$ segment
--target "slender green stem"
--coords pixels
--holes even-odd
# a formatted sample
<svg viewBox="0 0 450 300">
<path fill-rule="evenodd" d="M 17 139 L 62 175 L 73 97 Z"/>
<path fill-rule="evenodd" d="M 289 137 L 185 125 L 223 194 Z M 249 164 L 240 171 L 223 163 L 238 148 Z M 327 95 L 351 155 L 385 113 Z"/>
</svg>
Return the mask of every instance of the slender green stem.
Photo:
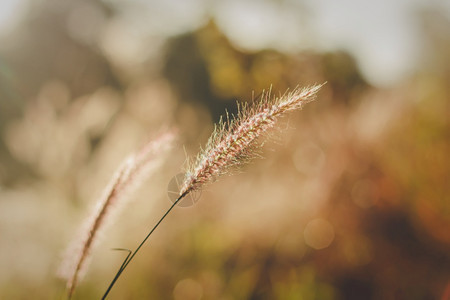
<svg viewBox="0 0 450 300">
<path fill-rule="evenodd" d="M 147 235 L 130 256 L 130 254 L 128 255 L 116 274 L 106 291 L 102 298 L 102 300 L 106 299 L 107 296 L 118 279 L 122 273 L 134 257 L 141 248 L 151 235 L 165 218 L 179 202 L 182 199 L 189 193 L 185 191 L 185 193 L 179 196 L 173 203 L 165 213 Z"/>
</svg>

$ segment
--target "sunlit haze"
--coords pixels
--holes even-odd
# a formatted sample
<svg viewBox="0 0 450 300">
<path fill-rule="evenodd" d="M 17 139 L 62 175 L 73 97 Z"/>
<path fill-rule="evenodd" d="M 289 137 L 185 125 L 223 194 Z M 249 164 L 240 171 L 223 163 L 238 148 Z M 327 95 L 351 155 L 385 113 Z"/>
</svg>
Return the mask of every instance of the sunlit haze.
<svg viewBox="0 0 450 300">
<path fill-rule="evenodd" d="M 128 51 L 132 58 L 136 57 L 135 53 L 143 53 L 133 45 L 137 43 L 148 51 L 151 46 L 141 42 L 148 36 L 161 38 L 181 34 L 199 27 L 207 21 L 209 16 L 214 18 L 222 29 L 237 46 L 251 51 L 270 48 L 291 53 L 307 49 L 315 49 L 326 51 L 337 49 L 346 50 L 355 55 L 362 72 L 370 82 L 376 85 L 392 85 L 411 74 L 420 63 L 423 54 L 422 33 L 416 17 L 421 9 L 435 9 L 450 17 L 450 9 L 447 1 L 432 1 L 410 0 L 391 1 L 387 0 L 371 1 L 346 0 L 342 1 L 323 0 L 313 1 L 256 1 L 252 0 L 240 1 L 236 0 L 224 1 L 191 0 L 181 1 L 148 1 L 134 0 L 126 2 L 112 0 L 104 2 L 110 3 L 120 8 L 120 12 L 117 17 L 128 31 L 122 34 L 134 35 L 139 41 L 133 42 L 133 37 L 128 37 L 127 47 L 134 47 L 132 52 L 125 50 L 123 45 L 116 51 Z M 18 22 L 23 13 L 24 0 L 17 1 L 5 0 L 0 5 L 0 33 L 10 32 Z M 79 23 L 74 31 L 79 31 L 86 27 Z M 88 25 L 91 19 L 88 12 L 86 16 Z M 79 20 L 84 20 L 81 14 Z"/>
</svg>

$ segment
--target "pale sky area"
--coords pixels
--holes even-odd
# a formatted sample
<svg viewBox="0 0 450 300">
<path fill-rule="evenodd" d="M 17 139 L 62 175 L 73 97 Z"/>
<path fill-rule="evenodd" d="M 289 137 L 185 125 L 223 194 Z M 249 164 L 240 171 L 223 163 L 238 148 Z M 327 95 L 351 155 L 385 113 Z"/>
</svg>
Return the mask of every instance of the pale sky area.
<svg viewBox="0 0 450 300">
<path fill-rule="evenodd" d="M 396 84 L 417 68 L 421 60 L 424 47 L 419 22 L 415 17 L 422 8 L 434 8 L 450 19 L 450 1 L 442 0 L 380 0 L 372 1 L 350 0 L 294 0 L 276 1 L 238 0 L 219 1 L 205 0 L 168 0 L 164 1 L 140 0 L 121 1 L 117 0 L 103 0 L 120 8 L 120 14 L 114 24 L 115 28 L 120 27 L 122 36 L 127 40 L 128 45 L 133 45 L 133 34 L 137 47 L 149 48 L 147 44 L 141 42 L 145 36 L 165 38 L 196 29 L 206 23 L 211 15 L 235 45 L 245 50 L 257 50 L 267 48 L 272 48 L 292 53 L 305 49 L 316 49 L 320 51 L 343 49 L 348 51 L 354 55 L 363 74 L 372 83 L 381 87 Z M 2 0 L 0 6 L 0 37 L 9 34 L 26 14 L 28 0 Z M 83 14 L 78 14 L 79 19 L 83 19 Z"/>
</svg>

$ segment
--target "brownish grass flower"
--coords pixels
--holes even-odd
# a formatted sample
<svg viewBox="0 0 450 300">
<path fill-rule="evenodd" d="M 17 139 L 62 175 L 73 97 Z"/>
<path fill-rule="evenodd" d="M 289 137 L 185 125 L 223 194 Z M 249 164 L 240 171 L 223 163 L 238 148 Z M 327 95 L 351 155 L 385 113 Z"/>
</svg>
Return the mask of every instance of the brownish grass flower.
<svg viewBox="0 0 450 300">
<path fill-rule="evenodd" d="M 197 158 L 196 162 L 189 167 L 184 182 L 180 191 L 180 195 L 184 195 L 194 190 L 198 189 L 209 182 L 214 178 L 226 173 L 232 168 L 247 161 L 255 156 L 255 150 L 262 144 L 258 142 L 258 138 L 262 135 L 269 129 L 273 127 L 278 117 L 289 111 L 301 109 L 303 105 L 315 99 L 315 95 L 323 85 L 317 85 L 307 88 L 296 88 L 277 98 L 272 97 L 270 91 L 263 92 L 260 103 L 240 106 L 238 115 L 234 120 L 230 121 L 228 117 L 226 121 L 221 120 L 215 129 L 207 144 L 205 150 L 201 151 Z"/>
<path fill-rule="evenodd" d="M 97 205 L 93 213 L 87 222 L 83 232 L 79 241 L 77 240 L 63 264 L 60 271 L 60 275 L 67 280 L 68 297 L 70 298 L 76 286 L 78 281 L 87 265 L 90 252 L 97 242 L 101 230 L 110 222 L 113 215 L 117 213 L 117 209 L 119 205 L 123 205 L 124 200 L 129 193 L 136 189 L 139 183 L 159 167 L 163 161 L 163 154 L 171 148 L 175 136 L 173 132 L 166 132 L 154 140 L 148 143 L 138 152 L 126 159 L 118 169 L 107 188 L 105 189 L 102 197 L 98 200 Z"/>
<path fill-rule="evenodd" d="M 277 98 L 272 97 L 270 91 L 264 92 L 259 103 L 241 106 L 238 115 L 232 120 L 227 116 L 226 121 L 221 120 L 216 127 L 205 148 L 197 157 L 196 162 L 189 167 L 179 193 L 179 196 L 142 241 L 137 248 L 126 257 L 102 298 L 106 298 L 120 276 L 144 244 L 165 218 L 180 201 L 190 193 L 199 189 L 219 176 L 229 172 L 232 168 L 249 160 L 255 156 L 255 150 L 263 144 L 257 139 L 275 125 L 276 120 L 283 114 L 296 109 L 301 109 L 303 105 L 315 99 L 315 95 L 323 85 L 317 85 L 307 88 L 296 88 Z"/>
</svg>

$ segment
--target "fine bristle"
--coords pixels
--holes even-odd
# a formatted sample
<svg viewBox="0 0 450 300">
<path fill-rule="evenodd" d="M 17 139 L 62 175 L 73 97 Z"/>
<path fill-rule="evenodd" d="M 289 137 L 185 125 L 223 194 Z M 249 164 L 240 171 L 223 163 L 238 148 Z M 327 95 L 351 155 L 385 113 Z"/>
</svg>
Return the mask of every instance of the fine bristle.
<svg viewBox="0 0 450 300">
<path fill-rule="evenodd" d="M 305 88 L 301 88 L 297 87 L 291 91 L 288 91 L 281 96 L 276 98 L 272 98 L 270 90 L 262 93 L 260 101 L 249 105 L 240 105 L 237 117 L 231 121 L 228 117 L 224 120 L 222 118 L 215 128 L 204 150 L 198 155 L 195 163 L 189 166 L 184 182 L 180 191 L 181 195 L 193 190 L 197 190 L 214 179 L 228 172 L 234 167 L 239 165 L 251 159 L 255 156 L 255 151 L 261 144 L 258 140 L 266 131 L 274 126 L 278 117 L 291 110 L 301 109 L 303 105 L 314 100 L 317 93 L 323 85 L 323 84 Z"/>
</svg>

